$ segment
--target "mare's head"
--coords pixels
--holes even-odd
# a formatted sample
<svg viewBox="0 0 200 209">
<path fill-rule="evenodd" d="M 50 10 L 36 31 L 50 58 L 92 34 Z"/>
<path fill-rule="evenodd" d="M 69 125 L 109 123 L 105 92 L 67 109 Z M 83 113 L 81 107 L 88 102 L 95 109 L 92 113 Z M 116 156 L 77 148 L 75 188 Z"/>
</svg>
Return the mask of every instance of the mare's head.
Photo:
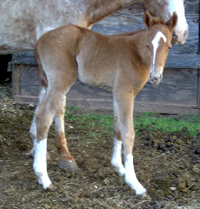
<svg viewBox="0 0 200 209">
<path fill-rule="evenodd" d="M 149 54 L 151 62 L 150 73 L 150 81 L 155 87 L 159 84 L 163 77 L 163 72 L 167 57 L 169 51 L 171 47 L 171 42 L 172 38 L 173 30 L 176 25 L 177 21 L 177 14 L 174 12 L 173 16 L 169 19 L 166 23 L 159 18 L 152 18 L 152 17 L 148 11 L 147 11 L 144 16 L 144 21 L 148 29 L 148 36 L 146 44 L 146 49 L 148 54 Z"/>
<path fill-rule="evenodd" d="M 145 8 L 146 9 L 153 15 L 160 18 L 165 21 L 169 20 L 175 11 L 177 13 L 178 19 L 177 23 L 174 29 L 174 32 L 172 42 L 174 44 L 184 44 L 187 39 L 188 35 L 189 28 L 186 20 L 185 13 L 184 4 L 184 0 L 144 0 L 144 4 Z"/>
</svg>

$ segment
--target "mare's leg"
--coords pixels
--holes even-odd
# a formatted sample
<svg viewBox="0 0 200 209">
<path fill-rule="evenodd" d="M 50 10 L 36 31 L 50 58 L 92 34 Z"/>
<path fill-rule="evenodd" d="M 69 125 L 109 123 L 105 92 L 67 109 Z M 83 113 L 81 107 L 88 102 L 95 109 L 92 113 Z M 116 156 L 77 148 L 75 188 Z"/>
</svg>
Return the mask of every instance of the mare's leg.
<svg viewBox="0 0 200 209">
<path fill-rule="evenodd" d="M 124 150 L 125 170 L 125 180 L 128 185 L 134 190 L 135 190 L 137 195 L 142 195 L 146 193 L 146 189 L 141 185 L 136 176 L 136 175 L 133 162 L 133 153 L 132 155 L 133 150 L 135 135 L 133 125 L 133 102 L 134 97 L 133 96 L 133 92 L 129 93 L 125 92 L 127 93 L 123 93 L 114 95 L 114 108 L 117 113 L 114 113 L 119 116 L 116 119 L 114 127 L 115 129 L 115 135 L 120 136 L 121 136 L 121 138 Z"/>
<path fill-rule="evenodd" d="M 74 158 L 69 151 L 67 146 L 67 142 L 65 136 L 64 117 L 64 115 L 66 107 L 66 96 L 64 96 L 63 99 L 62 104 L 59 110 L 58 110 L 54 119 L 55 124 L 56 138 L 56 144 L 58 151 L 61 156 L 60 160 L 58 162 L 59 167 L 64 170 L 65 169 L 77 170 L 78 168 Z"/>
</svg>

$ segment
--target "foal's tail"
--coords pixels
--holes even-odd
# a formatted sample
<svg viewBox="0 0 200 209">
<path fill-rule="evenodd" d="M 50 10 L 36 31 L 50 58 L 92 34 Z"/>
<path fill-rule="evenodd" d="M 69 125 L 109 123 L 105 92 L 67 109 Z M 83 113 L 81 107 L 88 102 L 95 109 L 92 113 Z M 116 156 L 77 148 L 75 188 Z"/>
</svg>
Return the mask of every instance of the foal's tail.
<svg viewBox="0 0 200 209">
<path fill-rule="evenodd" d="M 37 64 L 38 71 L 41 82 L 44 87 L 47 87 L 48 85 L 48 83 L 47 78 L 42 66 L 38 52 L 37 48 L 37 44 L 36 43 L 34 54 L 35 52 L 35 57 Z"/>
</svg>

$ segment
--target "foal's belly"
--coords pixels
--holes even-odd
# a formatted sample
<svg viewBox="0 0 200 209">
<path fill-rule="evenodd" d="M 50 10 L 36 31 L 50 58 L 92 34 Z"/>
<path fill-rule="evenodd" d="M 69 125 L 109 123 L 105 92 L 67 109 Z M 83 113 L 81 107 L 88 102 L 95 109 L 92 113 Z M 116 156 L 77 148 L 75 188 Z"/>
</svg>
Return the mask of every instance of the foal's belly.
<svg viewBox="0 0 200 209">
<path fill-rule="evenodd" d="M 82 82 L 89 85 L 95 86 L 109 90 L 111 90 L 113 85 L 113 81 L 115 76 L 114 70 L 110 69 L 112 68 L 107 68 L 107 66 L 106 65 L 100 66 L 98 66 L 94 64 L 85 62 L 80 59 L 77 59 L 78 65 L 78 79 Z"/>
</svg>

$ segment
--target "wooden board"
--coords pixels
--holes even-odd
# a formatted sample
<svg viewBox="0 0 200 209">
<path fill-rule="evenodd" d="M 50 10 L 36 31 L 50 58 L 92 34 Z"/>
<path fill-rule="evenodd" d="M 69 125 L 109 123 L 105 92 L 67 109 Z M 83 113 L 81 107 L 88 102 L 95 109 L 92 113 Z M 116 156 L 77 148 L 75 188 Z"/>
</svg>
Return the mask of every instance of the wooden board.
<svg viewBox="0 0 200 209">
<path fill-rule="evenodd" d="M 145 110 L 163 113 L 174 113 L 184 111 L 184 113 L 191 111 L 197 110 L 197 106 L 198 100 L 197 96 L 198 84 L 198 70 L 194 69 L 165 69 L 163 81 L 161 83 L 157 88 L 152 87 L 151 83 L 147 83 L 137 96 L 135 100 L 136 102 L 136 107 L 135 107 L 138 112 Z M 111 92 L 98 88 L 86 85 L 77 80 L 70 90 L 67 95 L 68 99 L 68 104 L 72 105 L 76 105 L 83 108 L 95 110 L 99 109 L 110 110 L 112 109 L 112 96 Z M 15 64 L 15 68 L 17 73 L 12 74 L 18 76 L 14 80 L 19 82 L 18 85 L 15 81 L 15 85 L 20 87 L 14 96 L 15 99 L 20 102 L 31 102 L 36 103 L 38 94 L 40 88 L 40 84 L 36 68 L 36 66 L 30 65 Z"/>
<path fill-rule="evenodd" d="M 168 57 L 164 74 L 164 78 L 160 85 L 156 88 L 153 88 L 148 82 L 146 85 L 138 95 L 136 98 L 135 110 L 140 112 L 143 111 L 150 111 L 164 113 L 170 113 L 174 114 L 179 113 L 199 112 L 198 108 L 200 108 L 200 91 L 199 74 L 200 56 L 196 52 L 198 51 L 199 29 L 198 18 L 199 20 L 199 0 L 192 0 L 188 1 L 185 1 L 186 13 L 186 17 L 190 28 L 187 42 L 183 45 L 174 45 Z M 12 64 L 10 69 L 14 68 L 13 73 L 13 84 L 14 88 L 13 93 L 15 99 L 20 102 L 36 102 L 40 86 L 34 58 L 33 52 L 24 52 L 22 53 L 14 54 Z M 141 3 L 136 3 L 104 19 L 93 26 L 92 30 L 104 34 L 109 35 L 119 33 L 134 31 L 145 27 L 143 23 L 143 16 L 144 10 Z M 75 105 L 88 109 L 96 110 L 97 109 L 112 109 L 112 96 L 110 92 L 84 85 L 77 81 L 68 94 L 68 104 Z"/>
</svg>

